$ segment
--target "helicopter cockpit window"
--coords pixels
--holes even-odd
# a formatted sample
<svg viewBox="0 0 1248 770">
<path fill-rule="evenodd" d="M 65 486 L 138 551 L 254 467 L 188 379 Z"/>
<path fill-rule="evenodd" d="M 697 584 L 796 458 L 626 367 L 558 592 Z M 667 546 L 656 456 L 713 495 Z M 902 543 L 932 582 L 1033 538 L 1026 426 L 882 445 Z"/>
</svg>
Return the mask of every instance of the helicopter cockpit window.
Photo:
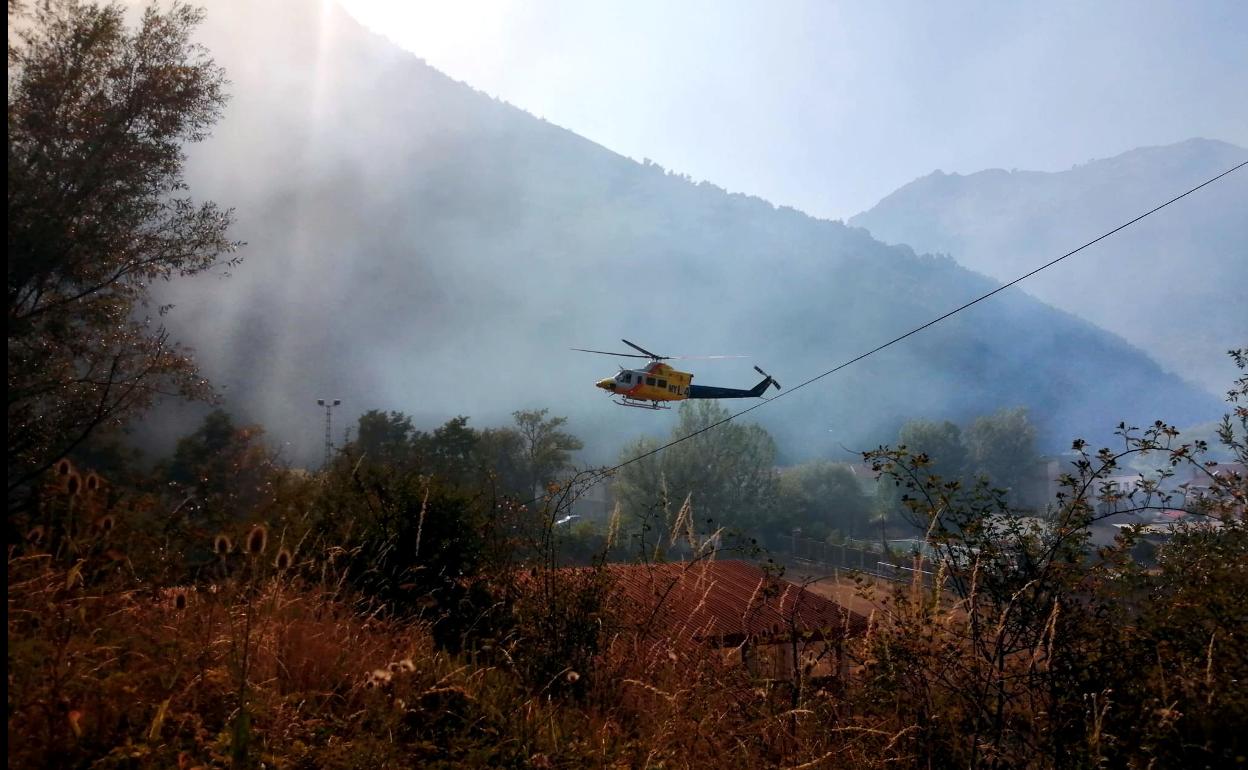
<svg viewBox="0 0 1248 770">
<path fill-rule="evenodd" d="M 646 380 L 646 384 L 652 386 L 656 384 L 655 378 L 651 377 L 647 377 Z"/>
<path fill-rule="evenodd" d="M 620 372 L 615 379 L 618 381 L 627 384 L 632 382 L 632 374 L 628 372 Z"/>
</svg>

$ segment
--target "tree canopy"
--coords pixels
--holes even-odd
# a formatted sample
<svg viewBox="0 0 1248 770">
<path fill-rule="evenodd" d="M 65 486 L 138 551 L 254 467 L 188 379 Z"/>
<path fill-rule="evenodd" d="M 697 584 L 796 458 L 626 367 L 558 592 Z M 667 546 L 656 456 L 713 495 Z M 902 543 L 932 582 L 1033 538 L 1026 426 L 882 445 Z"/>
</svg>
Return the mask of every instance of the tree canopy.
<svg viewBox="0 0 1248 770">
<path fill-rule="evenodd" d="M 1029 420 L 1026 408 L 1018 407 L 1013 409 L 1001 409 L 991 415 L 980 417 L 974 420 L 967 430 L 964 437 L 968 462 L 976 475 L 985 476 L 993 483 L 1006 489 L 1017 488 L 1026 479 L 1038 457 L 1036 449 L 1036 429 Z"/>
<path fill-rule="evenodd" d="M 679 411 L 679 419 L 671 434 L 673 438 L 698 434 L 658 454 L 647 457 L 622 468 L 615 482 L 614 493 L 627 513 L 636 516 L 671 501 L 678 506 L 690 493 L 693 512 L 699 520 L 711 519 L 715 524 L 750 529 L 771 527 L 776 504 L 775 442 L 762 426 L 732 421 L 709 431 L 705 429 L 730 415 L 725 407 L 710 399 L 682 402 Z M 629 460 L 652 450 L 658 442 L 647 437 L 626 447 L 620 458 Z"/>
<path fill-rule="evenodd" d="M 863 537 L 867 529 L 870 512 L 870 502 L 848 466 L 825 460 L 818 460 L 782 470 L 779 477 L 779 513 L 794 525 L 801 527 L 808 538 L 823 539 L 834 531 L 845 537 Z"/>
<path fill-rule="evenodd" d="M 8 119 L 8 422 L 10 495 L 101 427 L 120 425 L 163 393 L 204 399 L 212 393 L 187 352 L 173 343 L 157 319 L 167 308 L 149 308 L 151 283 L 209 270 L 239 245 L 226 236 L 232 214 L 211 203 L 196 204 L 187 196 L 182 174 L 186 145 L 204 139 L 226 104 L 224 73 L 190 37 L 203 16 L 197 9 L 176 5 L 165 11 L 147 8 L 135 29 L 127 28 L 122 7 L 53 0 L 28 9 L 10 4 Z"/>
</svg>

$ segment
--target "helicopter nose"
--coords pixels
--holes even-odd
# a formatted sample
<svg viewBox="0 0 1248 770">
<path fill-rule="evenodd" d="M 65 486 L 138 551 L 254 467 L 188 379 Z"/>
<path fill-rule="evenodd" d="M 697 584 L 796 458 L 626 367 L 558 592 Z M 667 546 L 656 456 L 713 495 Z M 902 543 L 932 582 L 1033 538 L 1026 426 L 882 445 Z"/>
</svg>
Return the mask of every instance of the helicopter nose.
<svg viewBox="0 0 1248 770">
<path fill-rule="evenodd" d="M 615 383 L 613 379 L 607 378 L 597 381 L 596 387 L 606 390 L 612 391 L 615 390 Z"/>
</svg>

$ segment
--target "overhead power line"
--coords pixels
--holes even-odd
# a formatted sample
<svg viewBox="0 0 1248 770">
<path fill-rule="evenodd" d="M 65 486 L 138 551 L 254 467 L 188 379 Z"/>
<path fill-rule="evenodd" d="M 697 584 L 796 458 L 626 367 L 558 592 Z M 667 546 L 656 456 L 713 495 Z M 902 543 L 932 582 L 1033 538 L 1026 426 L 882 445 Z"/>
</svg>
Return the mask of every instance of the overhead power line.
<svg viewBox="0 0 1248 770">
<path fill-rule="evenodd" d="M 598 483 L 620 469 L 670 448 L 736 419 L 746 414 L 799 390 L 925 330 L 1023 281 L 1140 221 L 1191 194 L 1248 165 L 1245 161 L 1201 183 L 1066 253 L 968 302 L 865 352 L 774 396 L 701 428 L 611 467 L 599 471 L 586 483 L 588 487 Z"/>
</svg>

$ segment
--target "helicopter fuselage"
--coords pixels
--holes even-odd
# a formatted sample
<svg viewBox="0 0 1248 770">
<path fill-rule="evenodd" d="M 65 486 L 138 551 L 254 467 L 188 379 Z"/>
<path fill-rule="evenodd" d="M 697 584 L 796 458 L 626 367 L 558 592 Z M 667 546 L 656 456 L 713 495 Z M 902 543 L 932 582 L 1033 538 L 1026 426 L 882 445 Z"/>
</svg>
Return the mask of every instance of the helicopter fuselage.
<svg viewBox="0 0 1248 770">
<path fill-rule="evenodd" d="M 684 400 L 688 398 L 693 374 L 681 372 L 661 362 L 654 362 L 641 369 L 623 369 L 611 378 L 604 378 L 596 383 L 596 387 L 621 396 L 627 400 L 656 402 Z"/>
</svg>

